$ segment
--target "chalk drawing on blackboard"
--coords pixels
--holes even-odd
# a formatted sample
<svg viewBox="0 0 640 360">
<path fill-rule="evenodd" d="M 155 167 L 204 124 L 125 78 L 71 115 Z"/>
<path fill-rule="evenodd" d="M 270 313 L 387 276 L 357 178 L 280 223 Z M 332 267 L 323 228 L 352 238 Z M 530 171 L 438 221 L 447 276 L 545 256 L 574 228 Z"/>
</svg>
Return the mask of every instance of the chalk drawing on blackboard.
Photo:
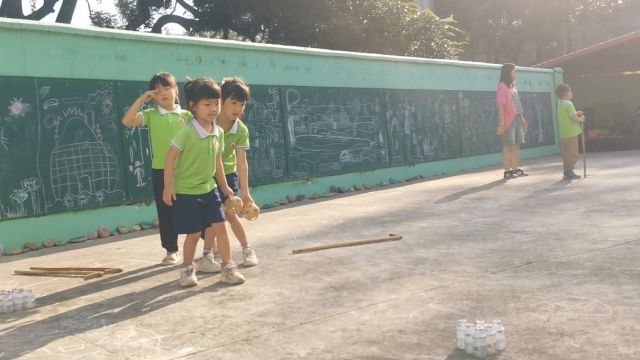
<svg viewBox="0 0 640 360">
<path fill-rule="evenodd" d="M 30 104 L 23 102 L 23 98 L 13 98 L 10 103 L 9 108 L 8 106 L 9 112 L 9 116 L 16 118 L 21 117 L 25 117 L 25 116 L 31 109 L 31 108 Z"/>
<path fill-rule="evenodd" d="M 143 136 L 148 139 L 148 128 L 136 127 L 127 128 L 125 132 L 125 137 L 131 140 L 131 144 L 129 147 L 129 157 L 130 163 L 128 167 L 129 171 L 136 177 L 136 187 L 144 187 L 147 183 L 144 181 L 146 176 L 144 167 L 145 163 L 145 157 L 149 157 L 149 149 L 143 146 Z M 149 141 L 145 142 L 149 144 Z"/>
<path fill-rule="evenodd" d="M 25 179 L 20 182 L 22 191 L 26 192 L 28 196 L 31 200 L 32 208 L 32 214 L 36 215 L 40 214 L 40 200 L 38 194 L 41 187 L 41 181 L 37 178 L 33 177 L 31 178 Z"/>
<path fill-rule="evenodd" d="M 296 165 L 291 174 L 295 177 L 306 177 L 316 175 L 338 173 L 354 167 L 377 163 L 381 159 L 386 159 L 386 145 L 378 140 L 385 138 L 378 126 L 380 109 L 379 100 L 371 96 L 358 96 L 341 89 L 331 89 L 324 93 L 317 92 L 303 99 L 299 90 L 290 88 L 285 91 L 285 101 L 287 112 L 287 128 L 291 150 L 290 155 Z"/>
<path fill-rule="evenodd" d="M 0 127 L 0 144 L 7 152 L 8 150 L 8 148 L 9 142 L 4 133 L 4 128 L 2 127 Z"/>
<path fill-rule="evenodd" d="M 282 150 L 284 142 L 280 117 L 280 97 L 278 88 L 267 88 L 267 94 L 263 101 L 252 98 L 250 105 L 250 110 L 245 117 L 245 121 L 250 131 L 251 150 L 249 159 L 251 164 L 251 173 L 259 178 L 267 178 L 278 179 L 284 177 L 285 161 L 284 154 Z"/>
<path fill-rule="evenodd" d="M 114 150 L 108 142 L 103 142 L 103 128 L 109 128 L 109 124 L 113 125 L 113 92 L 99 90 L 88 94 L 87 98 L 72 97 L 59 99 L 48 99 L 42 103 L 43 109 L 47 103 L 47 109 L 53 110 L 52 106 L 62 106 L 62 111 L 44 115 L 44 128 L 53 129 L 54 146 L 50 153 L 49 162 L 49 182 L 51 194 L 50 201 L 46 204 L 47 208 L 53 207 L 60 202 L 68 209 L 72 209 L 89 205 L 94 199 L 99 205 L 103 202 L 107 193 L 123 192 L 120 188 L 120 178 L 118 161 Z"/>
</svg>

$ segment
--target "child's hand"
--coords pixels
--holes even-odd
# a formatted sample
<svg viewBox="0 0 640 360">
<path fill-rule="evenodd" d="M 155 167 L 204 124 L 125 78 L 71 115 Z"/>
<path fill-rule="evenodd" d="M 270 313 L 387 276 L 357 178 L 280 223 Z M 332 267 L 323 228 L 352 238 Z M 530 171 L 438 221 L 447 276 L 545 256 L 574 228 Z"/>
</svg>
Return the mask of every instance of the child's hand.
<svg viewBox="0 0 640 360">
<path fill-rule="evenodd" d="M 172 206 L 172 202 L 176 199 L 176 194 L 174 188 L 171 186 L 165 186 L 163 193 L 163 200 L 168 206 Z"/>
<path fill-rule="evenodd" d="M 584 116 L 584 112 L 582 111 L 577 111 L 576 114 L 578 117 L 582 117 Z"/>
<path fill-rule="evenodd" d="M 528 124 L 524 117 L 521 117 L 521 125 L 523 129 L 528 129 Z"/>
<path fill-rule="evenodd" d="M 254 201 L 249 193 L 242 195 L 243 204 L 248 205 L 246 204 L 254 203 Z"/>
<path fill-rule="evenodd" d="M 223 193 L 225 194 L 226 198 L 230 198 L 234 196 L 236 196 L 235 195 L 232 189 L 228 186 L 227 187 L 222 189 Z"/>
<path fill-rule="evenodd" d="M 156 98 L 157 92 L 156 90 L 150 90 L 148 91 L 147 91 L 143 94 L 140 97 L 140 98 L 144 103 Z"/>
</svg>

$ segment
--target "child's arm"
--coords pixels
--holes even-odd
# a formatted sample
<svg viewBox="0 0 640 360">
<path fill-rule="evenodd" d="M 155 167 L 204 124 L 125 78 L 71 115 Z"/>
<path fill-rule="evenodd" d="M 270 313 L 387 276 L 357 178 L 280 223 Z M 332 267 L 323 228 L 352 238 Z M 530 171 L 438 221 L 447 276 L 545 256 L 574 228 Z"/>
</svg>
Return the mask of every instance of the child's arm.
<svg viewBox="0 0 640 360">
<path fill-rule="evenodd" d="M 578 123 L 584 123 L 586 120 L 584 113 L 581 111 L 577 111 L 571 116 L 571 120 Z"/>
<path fill-rule="evenodd" d="M 233 190 L 229 187 L 225 177 L 222 159 L 222 154 L 216 155 L 216 167 L 215 178 L 218 185 L 221 191 L 225 194 L 228 199 L 234 196 Z"/>
<path fill-rule="evenodd" d="M 140 111 L 140 109 L 145 102 L 149 101 L 154 98 L 156 94 L 156 90 L 150 90 L 141 95 L 138 99 L 136 99 L 132 105 L 127 111 L 122 119 L 122 123 L 127 127 L 140 126 L 144 123 Z"/>
<path fill-rule="evenodd" d="M 164 179 L 163 200 L 167 205 L 172 206 L 172 201 L 176 199 L 176 194 L 173 185 L 174 176 L 175 172 L 175 162 L 180 153 L 177 149 L 172 146 L 169 151 L 166 158 L 165 162 L 164 175 Z"/>
<path fill-rule="evenodd" d="M 244 204 L 248 204 L 254 202 L 250 194 L 249 185 L 249 169 L 247 159 L 247 154 L 246 150 L 242 149 L 236 149 L 237 161 L 238 172 L 240 184 L 240 188 L 242 195 L 242 199 Z"/>
<path fill-rule="evenodd" d="M 500 135 L 502 135 L 503 134 L 505 130 L 504 128 L 505 120 L 504 121 L 505 113 L 504 106 L 498 106 L 498 118 L 499 122 L 497 130 L 497 134 Z"/>
</svg>

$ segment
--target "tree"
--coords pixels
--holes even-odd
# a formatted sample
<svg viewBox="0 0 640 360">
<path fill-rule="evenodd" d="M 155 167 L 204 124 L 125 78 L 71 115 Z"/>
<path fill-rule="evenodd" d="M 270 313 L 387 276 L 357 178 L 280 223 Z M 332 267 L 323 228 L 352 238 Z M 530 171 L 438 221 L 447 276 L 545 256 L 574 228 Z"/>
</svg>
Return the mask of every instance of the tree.
<svg viewBox="0 0 640 360">
<path fill-rule="evenodd" d="M 29 14 L 24 14 L 22 4 L 22 0 L 2 0 L 0 7 L 0 17 L 29 20 L 41 20 L 50 14 L 55 12 L 55 5 L 62 0 L 44 0 L 42 4 L 39 8 L 35 9 Z M 55 22 L 66 23 L 70 23 L 76 8 L 77 0 L 63 0 Z"/>
<path fill-rule="evenodd" d="M 572 33 L 578 23 L 592 23 L 614 18 L 625 12 L 640 8 L 640 3 L 632 0 L 538 0 L 534 2 L 517 0 L 441 0 L 436 2 L 436 13 L 442 16 L 453 16 L 457 21 L 460 28 L 469 34 L 469 44 L 465 49 L 465 59 L 487 61 L 499 63 L 508 61 L 529 64 L 534 64 L 550 57 L 557 56 L 575 49 L 572 43 Z"/>
</svg>

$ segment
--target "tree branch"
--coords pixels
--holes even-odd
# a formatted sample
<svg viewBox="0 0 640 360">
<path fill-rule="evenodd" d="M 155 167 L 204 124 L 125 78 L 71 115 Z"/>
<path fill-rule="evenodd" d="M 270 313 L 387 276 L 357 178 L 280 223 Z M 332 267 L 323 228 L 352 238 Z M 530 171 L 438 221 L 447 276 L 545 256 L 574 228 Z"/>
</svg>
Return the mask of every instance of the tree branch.
<svg viewBox="0 0 640 360">
<path fill-rule="evenodd" d="M 152 33 L 161 33 L 163 27 L 170 23 L 175 23 L 181 26 L 188 31 L 192 30 L 198 23 L 198 21 L 194 19 L 185 18 L 181 16 L 175 15 L 164 15 L 157 19 L 151 30 Z"/>
<path fill-rule="evenodd" d="M 198 18 L 200 14 L 200 11 L 199 11 L 191 5 L 189 4 L 184 0 L 177 0 L 177 3 L 181 5 L 184 9 L 188 11 L 196 18 Z"/>
<path fill-rule="evenodd" d="M 26 16 L 25 15 L 25 19 L 30 20 L 41 20 L 45 17 L 51 13 L 55 12 L 54 5 L 60 0 L 44 0 L 43 5 L 37 10 Z"/>
<path fill-rule="evenodd" d="M 64 23 L 68 24 L 71 23 L 77 4 L 77 0 L 63 0 L 62 4 L 58 13 L 56 20 L 57 23 Z"/>
</svg>

